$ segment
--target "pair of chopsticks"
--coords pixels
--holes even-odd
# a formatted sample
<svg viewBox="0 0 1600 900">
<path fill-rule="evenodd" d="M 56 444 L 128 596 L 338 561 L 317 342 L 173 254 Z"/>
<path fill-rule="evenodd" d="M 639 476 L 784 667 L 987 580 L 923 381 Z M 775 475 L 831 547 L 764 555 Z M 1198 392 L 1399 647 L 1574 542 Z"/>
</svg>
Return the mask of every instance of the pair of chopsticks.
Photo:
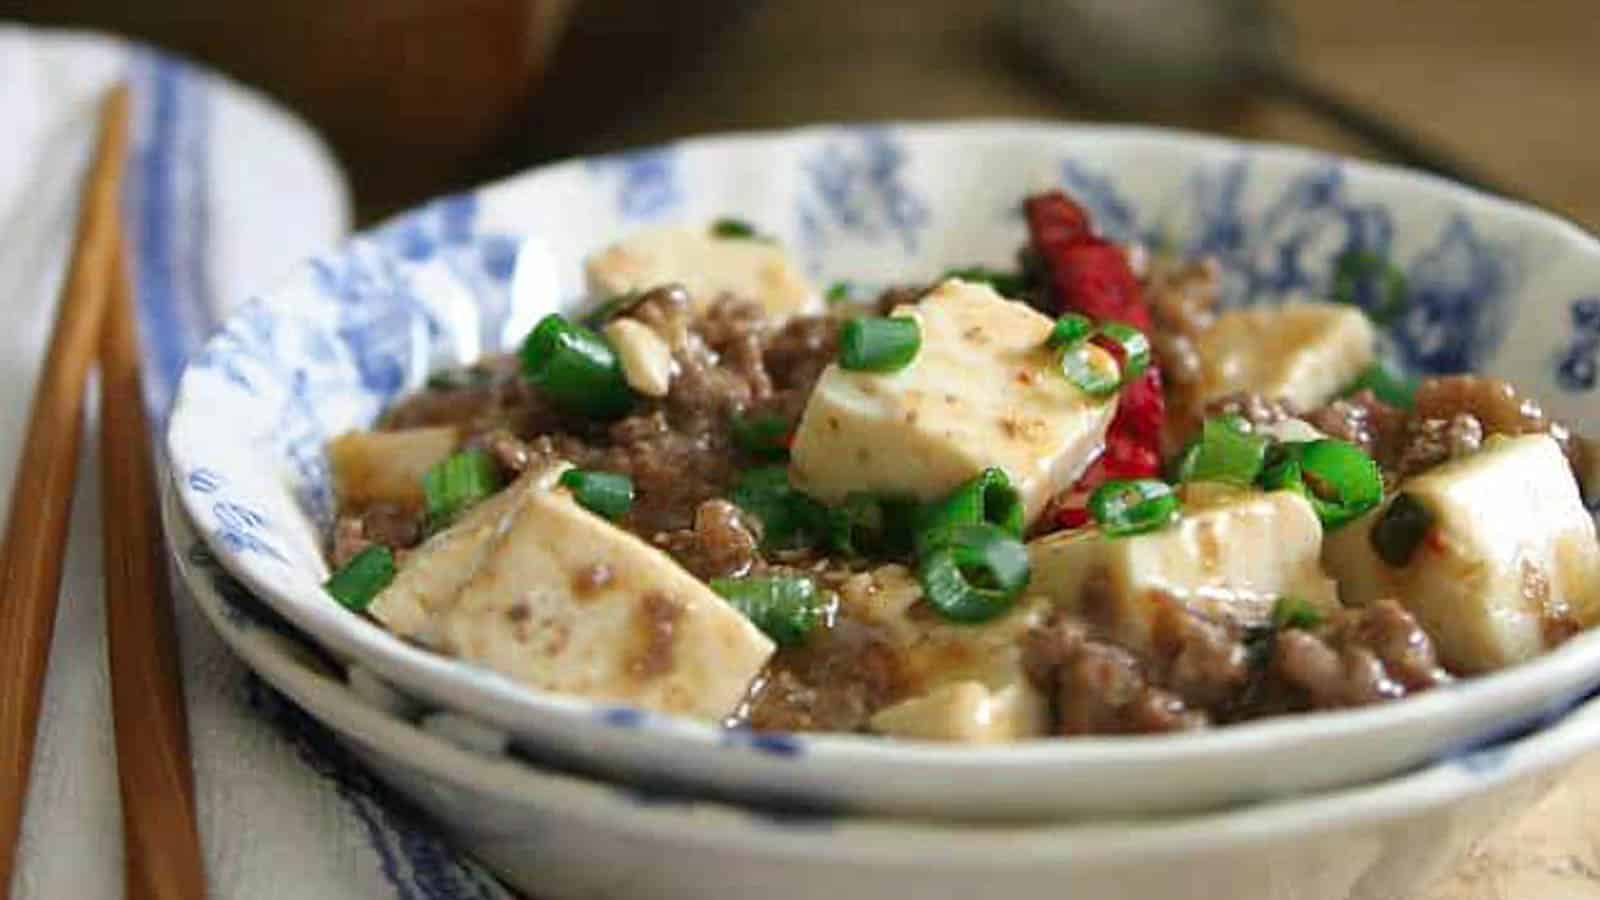
<svg viewBox="0 0 1600 900">
<path fill-rule="evenodd" d="M 130 91 L 122 84 L 103 103 L 98 149 L 85 186 L 70 266 L 42 374 L 36 387 L 0 552 L 0 900 L 9 899 L 49 650 L 51 645 L 81 437 L 85 388 L 91 364 L 100 363 L 100 455 L 108 658 L 124 828 L 126 897 L 192 900 L 205 896 L 185 713 L 157 508 L 150 438 L 143 403 L 136 319 L 125 265 L 120 204 L 128 141 Z"/>
</svg>

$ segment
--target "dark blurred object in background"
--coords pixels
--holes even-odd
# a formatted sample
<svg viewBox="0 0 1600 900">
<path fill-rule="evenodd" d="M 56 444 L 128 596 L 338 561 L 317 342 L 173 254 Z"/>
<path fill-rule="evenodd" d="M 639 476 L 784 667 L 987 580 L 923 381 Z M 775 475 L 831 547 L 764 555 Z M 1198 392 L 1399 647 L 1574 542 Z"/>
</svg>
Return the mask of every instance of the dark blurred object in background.
<svg viewBox="0 0 1600 900">
<path fill-rule="evenodd" d="M 787 126 L 822 121 L 991 117 L 1149 121 L 1365 155 L 1372 149 L 1299 105 L 1248 93 L 1219 105 L 1179 100 L 1160 112 L 1103 102 L 1027 70 L 1015 48 L 998 39 L 998 0 L 266 0 L 252 3 L 209 0 L 0 0 L 0 17 L 117 31 L 178 50 L 265 89 L 301 112 L 329 137 L 346 166 L 364 218 L 553 157 L 660 141 L 693 133 Z M 1599 119 L 1577 114 L 1600 100 L 1600 58 L 1592 48 L 1596 0 L 1405 0 L 1264 0 L 1282 12 L 1295 42 L 1295 64 L 1306 77 L 1500 177 L 1522 195 L 1600 224 Z"/>
<path fill-rule="evenodd" d="M 167 0 L 0 0 L 0 16 L 33 23 L 111 31 L 168 48 L 264 89 L 311 121 L 330 141 L 352 178 L 363 219 L 408 205 L 436 193 L 519 168 L 529 160 L 583 147 L 578 137 L 612 128 L 629 110 L 659 92 L 683 56 L 700 52 L 740 10 L 756 5 L 746 0 L 680 0 L 662 3 L 619 0 L 279 0 L 255 3 Z M 541 92 L 547 71 L 555 87 Z"/>
</svg>

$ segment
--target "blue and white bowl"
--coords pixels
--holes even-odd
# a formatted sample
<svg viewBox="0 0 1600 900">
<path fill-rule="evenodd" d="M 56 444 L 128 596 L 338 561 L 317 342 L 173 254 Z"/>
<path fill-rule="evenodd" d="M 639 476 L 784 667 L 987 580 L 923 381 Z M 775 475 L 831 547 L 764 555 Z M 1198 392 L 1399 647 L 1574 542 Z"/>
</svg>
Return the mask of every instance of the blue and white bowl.
<svg viewBox="0 0 1600 900">
<path fill-rule="evenodd" d="M 283 283 L 247 304 L 187 370 L 172 416 L 167 449 L 181 500 L 216 556 L 258 596 L 320 644 L 431 706 L 464 711 L 507 731 L 543 758 L 605 777 L 804 808 L 951 819 L 1034 819 L 1201 810 L 1384 778 L 1549 718 L 1600 684 L 1600 635 L 1583 635 L 1534 662 L 1396 703 L 1351 711 L 1273 719 L 1195 735 L 1048 740 L 982 749 L 839 735 L 759 735 L 532 691 L 494 673 L 421 650 L 331 603 L 319 586 L 328 573 L 320 550 L 333 507 L 323 441 L 372 420 L 396 395 L 419 386 L 429 370 L 512 345 L 542 313 L 581 303 L 581 258 L 645 222 L 740 216 L 779 236 L 822 282 L 844 277 L 870 284 L 934 275 L 954 263 L 1006 264 L 1025 234 L 1017 202 L 1027 192 L 1058 184 L 1082 199 L 1109 233 L 1222 260 L 1229 304 L 1276 303 L 1295 296 L 1336 297 L 1367 309 L 1383 326 L 1387 354 L 1414 371 L 1480 370 L 1511 378 L 1580 429 L 1600 426 L 1595 367 L 1600 350 L 1600 243 L 1555 217 L 1425 176 L 1286 149 L 1147 130 L 969 123 L 815 130 L 707 139 L 632 154 L 565 163 L 431 204 L 308 262 Z M 525 237 L 536 247 L 519 267 L 516 252 Z"/>
<path fill-rule="evenodd" d="M 967 825 L 740 808 L 538 768 L 499 734 L 452 713 L 427 713 L 357 667 L 346 676 L 218 566 L 169 493 L 165 514 L 182 575 L 203 613 L 244 661 L 299 709 L 267 690 L 251 693 L 324 773 L 339 780 L 346 799 L 359 806 L 401 896 L 496 897 L 474 870 L 441 848 L 440 839 L 473 855 L 513 886 L 543 900 L 606 897 L 700 900 L 713 897 L 760 897 L 776 900 L 1003 897 L 1012 900 L 1214 897 L 1232 900 L 1385 900 L 1413 896 L 1480 837 L 1530 806 L 1594 740 L 1600 725 L 1600 700 L 1591 700 L 1546 728 L 1377 784 L 1204 816 L 1073 824 Z"/>
</svg>

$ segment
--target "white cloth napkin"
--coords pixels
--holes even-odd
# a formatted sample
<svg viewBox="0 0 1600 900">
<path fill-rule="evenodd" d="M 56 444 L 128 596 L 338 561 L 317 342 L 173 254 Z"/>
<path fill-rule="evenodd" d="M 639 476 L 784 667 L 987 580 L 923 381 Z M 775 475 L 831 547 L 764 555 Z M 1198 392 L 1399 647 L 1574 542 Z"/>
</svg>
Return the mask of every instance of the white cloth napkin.
<svg viewBox="0 0 1600 900">
<path fill-rule="evenodd" d="M 303 125 L 245 88 L 164 57 L 105 38 L 0 27 L 0 244 L 0 501 L 8 501 L 28 405 L 50 331 L 103 93 L 122 75 L 133 80 L 135 109 L 126 211 L 146 361 L 147 396 L 155 422 L 162 422 L 181 363 L 232 306 L 297 260 L 335 241 L 349 226 L 345 186 L 327 151 Z M 321 728 L 243 669 L 180 593 L 177 607 L 202 836 L 213 898 L 259 898 L 503 898 L 500 887 L 431 837 L 425 826 L 384 802 L 384 795 Z M 105 651 L 95 443 L 85 447 L 13 897 L 97 900 L 122 894 L 122 845 Z"/>
</svg>

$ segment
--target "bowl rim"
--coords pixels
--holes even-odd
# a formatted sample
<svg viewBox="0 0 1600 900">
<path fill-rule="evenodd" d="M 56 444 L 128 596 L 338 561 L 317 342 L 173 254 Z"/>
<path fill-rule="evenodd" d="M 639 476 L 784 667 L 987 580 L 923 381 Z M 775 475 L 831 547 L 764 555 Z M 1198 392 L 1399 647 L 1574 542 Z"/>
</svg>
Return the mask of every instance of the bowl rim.
<svg viewBox="0 0 1600 900">
<path fill-rule="evenodd" d="M 924 865 L 933 849 L 951 864 L 1003 867 L 1020 856 L 1048 854 L 1055 859 L 1098 864 L 1178 858 L 1198 851 L 1303 836 L 1346 826 L 1383 824 L 1406 815 L 1432 811 L 1568 764 L 1600 742 L 1600 697 L 1592 698 L 1545 727 L 1488 750 L 1500 758 L 1479 770 L 1463 759 L 1444 760 L 1376 782 L 1212 812 L 1187 815 L 1006 824 L 981 824 L 900 819 L 889 816 L 787 818 L 699 797 L 648 798 L 627 787 L 538 765 L 512 756 L 470 750 L 377 707 L 357 695 L 348 683 L 314 667 L 286 645 L 310 640 L 299 633 L 293 638 L 259 627 L 241 628 L 225 620 L 220 596 L 181 550 L 197 531 L 164 478 L 161 506 L 169 548 L 184 588 L 226 645 L 252 669 L 343 740 L 365 743 L 417 771 L 463 790 L 513 800 L 523 807 L 636 836 L 792 858 L 887 862 L 902 865 Z"/>
<path fill-rule="evenodd" d="M 1559 681 L 1575 696 L 1600 676 L 1600 629 L 1593 629 L 1534 659 L 1500 671 L 1467 679 L 1397 701 L 1368 707 L 1273 717 L 1193 733 L 1033 739 L 1007 744 L 973 746 L 842 733 L 799 733 L 806 752 L 795 760 L 843 765 L 892 763 L 953 774 L 1017 765 L 1068 765 L 1113 757 L 1127 765 L 1169 764 L 1224 753 L 1288 751 L 1394 726 L 1447 719 L 1451 710 L 1479 704 L 1510 705 L 1548 692 L 1540 686 Z M 1502 217 L 1588 252 L 1600 269 L 1600 239 L 1553 213 L 1430 174 L 1281 143 L 1240 140 L 1157 126 L 1064 124 L 1003 118 L 825 124 L 704 135 L 619 153 L 726 146 L 771 147 L 817 135 L 862 128 L 888 128 L 905 137 L 944 141 L 975 132 L 1004 131 L 1042 139 L 1178 145 L 1199 156 L 1233 153 L 1293 165 L 1337 163 L 1348 176 L 1384 188 L 1416 184 L 1458 201 L 1460 207 Z M 358 658 L 381 676 L 458 708 L 474 708 L 501 724 L 544 717 L 595 721 L 619 704 L 542 691 L 476 665 L 421 649 L 334 604 L 307 604 L 289 597 L 204 534 L 219 559 L 259 597 L 321 643 Z M 643 712 L 628 719 L 655 739 L 679 744 L 685 750 L 726 746 L 724 726 L 665 713 Z M 179 383 L 167 428 L 167 460 L 176 471 L 190 455 L 178 430 L 193 411 L 194 366 L 189 364 Z M 578 156 L 533 168 L 474 188 L 475 195 L 558 175 L 615 154 Z M 282 281 L 250 301 L 275 316 L 283 313 L 270 304 Z M 191 516 L 201 500 L 179 480 L 179 498 Z M 367 229 L 323 250 L 317 257 L 345 248 L 374 229 Z"/>
</svg>

